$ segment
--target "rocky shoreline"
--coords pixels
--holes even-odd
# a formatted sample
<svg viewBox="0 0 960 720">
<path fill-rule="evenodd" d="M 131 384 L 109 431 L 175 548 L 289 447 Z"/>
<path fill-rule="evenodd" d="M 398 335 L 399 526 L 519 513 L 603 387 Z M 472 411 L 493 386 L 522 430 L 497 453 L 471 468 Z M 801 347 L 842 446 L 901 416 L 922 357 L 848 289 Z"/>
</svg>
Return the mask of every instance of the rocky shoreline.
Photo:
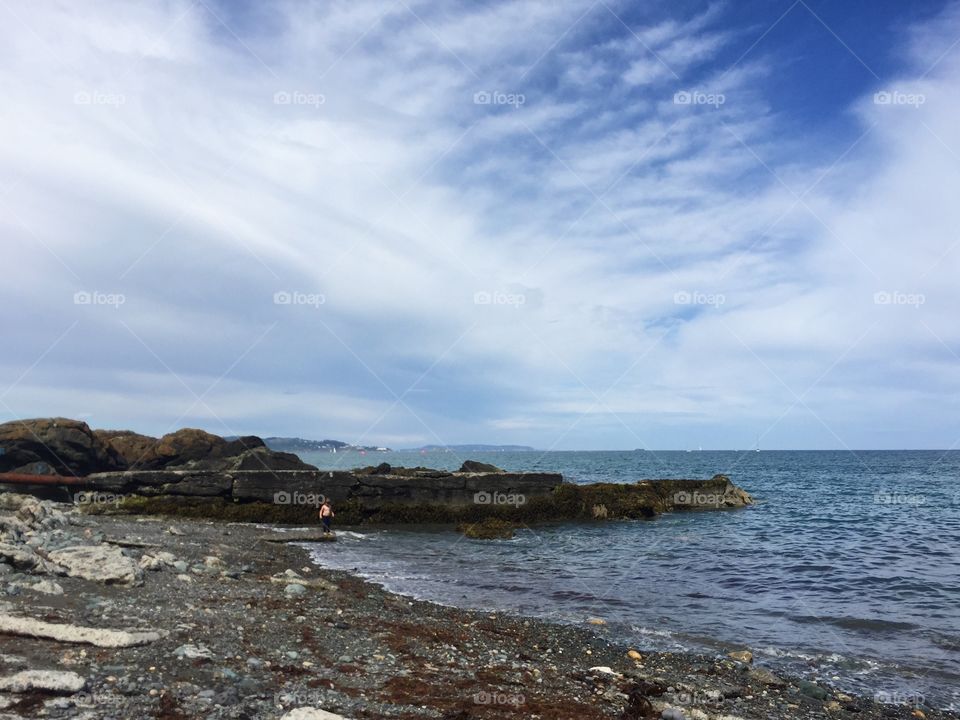
<svg viewBox="0 0 960 720">
<path fill-rule="evenodd" d="M 286 718 L 384 718 L 458 720 L 490 718 L 686 718 L 690 720 L 766 720 L 770 718 L 956 718 L 938 710 L 880 704 L 823 686 L 776 675 L 752 663 L 748 653 L 717 657 L 670 653 L 638 653 L 617 640 L 599 618 L 576 627 L 503 614 L 465 611 L 399 596 L 345 573 L 321 570 L 310 562 L 308 550 L 296 544 L 268 542 L 271 527 L 204 520 L 90 515 L 77 508 L 9 493 L 0 496 L 0 718 Z"/>
</svg>

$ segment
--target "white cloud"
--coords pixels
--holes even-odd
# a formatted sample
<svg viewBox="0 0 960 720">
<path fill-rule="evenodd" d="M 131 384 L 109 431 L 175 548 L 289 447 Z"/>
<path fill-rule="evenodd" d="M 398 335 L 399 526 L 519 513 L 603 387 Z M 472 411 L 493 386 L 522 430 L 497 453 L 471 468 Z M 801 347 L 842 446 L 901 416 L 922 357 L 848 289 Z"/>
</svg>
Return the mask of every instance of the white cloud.
<svg viewBox="0 0 960 720">
<path fill-rule="evenodd" d="M 391 8 L 361 2 L 294 10 L 266 31 L 222 26 L 210 13 L 190 4 L 29 6 L 0 30 L 0 72 L 9 111 L 0 118 L 0 216 L 5 264 L 16 268 L 0 289 L 0 317 L 8 339 L 0 393 L 41 358 L 4 400 L 17 415 L 80 414 L 159 433 L 195 401 L 165 366 L 197 389 L 228 373 L 189 421 L 242 432 L 406 439 L 424 442 L 499 441 L 550 446 L 584 413 L 561 447 L 640 446 L 637 433 L 677 447 L 686 444 L 685 422 L 708 428 L 719 444 L 745 445 L 777 420 L 772 445 L 950 444 L 948 391 L 957 385 L 955 307 L 957 150 L 956 101 L 960 71 L 941 26 L 960 27 L 951 14 L 905 38 L 912 63 L 889 87 L 926 96 L 921 107 L 876 105 L 870 96 L 852 103 L 865 136 L 849 154 L 815 162 L 804 138 L 785 138 L 762 93 L 771 60 L 751 57 L 731 73 L 707 64 L 736 34 L 718 29 L 721 5 L 698 17 L 630 28 L 586 4 L 504 3 L 485 9 Z M 674 85 L 725 93 L 722 108 L 675 104 Z M 77 290 L 125 293 L 121 309 L 73 305 Z M 319 307 L 274 304 L 277 291 L 323 294 Z M 924 294 L 920 307 L 874 303 L 877 292 Z M 912 411 L 930 418 L 902 439 L 885 432 Z M 523 103 L 474 102 L 480 91 L 524 96 Z M 524 297 L 524 303 L 475 303 L 477 292 Z M 722 304 L 677 303 L 677 293 L 724 298 Z M 77 326 L 47 356 L 42 354 L 76 320 Z M 603 27 L 618 39 L 594 42 Z"/>
</svg>

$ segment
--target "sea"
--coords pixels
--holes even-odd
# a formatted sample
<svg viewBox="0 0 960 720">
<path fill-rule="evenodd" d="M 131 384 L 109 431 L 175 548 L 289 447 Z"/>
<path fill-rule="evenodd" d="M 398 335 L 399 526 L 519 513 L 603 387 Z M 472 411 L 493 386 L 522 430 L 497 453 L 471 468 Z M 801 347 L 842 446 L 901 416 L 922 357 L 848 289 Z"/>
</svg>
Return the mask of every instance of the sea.
<svg viewBox="0 0 960 720">
<path fill-rule="evenodd" d="M 512 540 L 469 540 L 453 530 L 427 527 L 339 528 L 338 542 L 314 548 L 313 557 L 321 566 L 352 571 L 397 593 L 459 607 L 508 612 L 571 624 L 602 617 L 611 636 L 642 650 L 689 651 L 720 655 L 734 649 L 751 648 L 757 665 L 828 684 L 885 702 L 960 710 L 960 451 L 783 451 L 470 452 L 469 459 L 489 462 L 509 471 L 559 471 L 570 483 L 630 482 L 659 478 L 708 478 L 720 472 L 753 495 L 757 505 L 743 510 L 667 514 L 651 521 L 569 523 L 522 527 Z M 302 453 L 303 459 L 323 469 L 343 469 L 382 463 L 456 470 L 468 455 L 442 452 Z"/>
</svg>

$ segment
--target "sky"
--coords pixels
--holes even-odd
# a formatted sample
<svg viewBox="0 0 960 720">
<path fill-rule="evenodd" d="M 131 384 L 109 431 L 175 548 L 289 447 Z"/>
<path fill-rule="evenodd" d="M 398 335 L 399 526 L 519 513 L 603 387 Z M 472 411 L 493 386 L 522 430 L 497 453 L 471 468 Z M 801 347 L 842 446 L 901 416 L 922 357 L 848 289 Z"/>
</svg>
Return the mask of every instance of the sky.
<svg viewBox="0 0 960 720">
<path fill-rule="evenodd" d="M 58 415 L 158 435 L 189 425 L 224 435 L 300 436 L 395 447 L 478 442 L 560 449 L 774 449 L 954 448 L 960 445 L 960 286 L 960 3 L 941 0 L 746 0 L 735 2 L 576 0 L 275 2 L 0 2 L 0 267 L 0 421 Z"/>
</svg>

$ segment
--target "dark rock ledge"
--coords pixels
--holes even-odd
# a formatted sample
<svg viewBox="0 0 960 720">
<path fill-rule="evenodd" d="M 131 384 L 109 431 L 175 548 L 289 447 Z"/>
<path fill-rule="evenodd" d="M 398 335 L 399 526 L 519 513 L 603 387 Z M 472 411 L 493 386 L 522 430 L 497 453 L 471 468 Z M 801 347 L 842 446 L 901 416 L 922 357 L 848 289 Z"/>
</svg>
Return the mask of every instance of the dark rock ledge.
<svg viewBox="0 0 960 720">
<path fill-rule="evenodd" d="M 93 431 L 83 422 L 61 419 L 15 421 L 0 426 L 0 491 L 9 490 L 80 504 L 96 512 L 164 513 L 192 517 L 218 517 L 236 521 L 313 522 L 324 497 L 335 504 L 339 524 L 374 523 L 470 523 L 492 518 L 518 523 L 576 520 L 641 519 L 672 511 L 739 508 L 752 504 L 752 498 L 723 475 L 701 480 L 644 480 L 629 484 L 603 483 L 580 485 L 566 482 L 559 473 L 507 472 L 486 464 L 468 460 L 457 472 L 420 468 L 396 468 L 387 464 L 350 471 L 321 471 L 290 454 L 270 451 L 257 436 L 228 441 L 203 431 L 186 429 L 156 439 L 126 431 Z"/>
</svg>

